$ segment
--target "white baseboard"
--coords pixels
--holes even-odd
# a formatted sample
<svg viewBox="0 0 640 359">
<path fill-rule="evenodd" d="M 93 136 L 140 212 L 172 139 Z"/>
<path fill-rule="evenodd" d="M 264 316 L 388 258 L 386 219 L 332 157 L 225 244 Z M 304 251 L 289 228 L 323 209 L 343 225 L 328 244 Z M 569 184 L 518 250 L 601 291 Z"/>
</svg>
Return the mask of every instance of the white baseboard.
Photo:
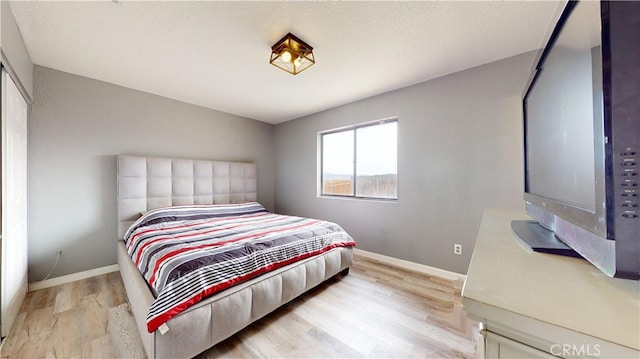
<svg viewBox="0 0 640 359">
<path fill-rule="evenodd" d="M 426 274 L 429 275 L 436 276 L 450 280 L 466 280 L 466 275 L 437 268 L 388 256 L 366 251 L 354 247 L 354 254 L 370 259 L 379 261 L 386 264 L 404 269 Z"/>
<path fill-rule="evenodd" d="M 107 266 L 71 274 L 37 282 L 29 283 L 28 291 L 33 291 L 46 288 L 68 283 L 75 281 L 92 277 L 117 271 L 119 270 L 118 264 L 117 264 Z"/>
</svg>

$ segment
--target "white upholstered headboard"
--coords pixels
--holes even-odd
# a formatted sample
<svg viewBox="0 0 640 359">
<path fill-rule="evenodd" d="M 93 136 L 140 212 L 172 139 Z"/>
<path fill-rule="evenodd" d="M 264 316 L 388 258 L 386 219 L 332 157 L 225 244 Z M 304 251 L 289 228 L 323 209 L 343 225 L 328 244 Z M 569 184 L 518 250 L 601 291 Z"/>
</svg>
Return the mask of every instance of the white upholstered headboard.
<svg viewBox="0 0 640 359">
<path fill-rule="evenodd" d="M 119 155 L 117 159 L 117 198 L 118 238 L 122 239 L 125 232 L 128 228 L 142 213 L 155 208 L 177 205 L 200 204 L 217 204 L 234 203 L 257 200 L 257 173 L 255 164 L 248 163 L 166 158 L 123 155 Z"/>
</svg>

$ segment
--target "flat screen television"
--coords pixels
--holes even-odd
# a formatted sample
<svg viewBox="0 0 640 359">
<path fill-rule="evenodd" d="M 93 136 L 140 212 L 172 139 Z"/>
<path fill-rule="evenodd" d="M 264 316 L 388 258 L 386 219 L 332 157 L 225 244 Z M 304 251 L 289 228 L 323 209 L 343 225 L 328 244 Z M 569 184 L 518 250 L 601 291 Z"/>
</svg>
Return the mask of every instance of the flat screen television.
<svg viewBox="0 0 640 359">
<path fill-rule="evenodd" d="M 536 251 L 583 257 L 608 275 L 636 280 L 640 279 L 640 25 L 640 2 L 569 1 L 566 5 L 545 47 L 541 52 L 523 99 L 524 121 L 525 184 L 524 197 L 526 210 L 535 222 L 512 222 L 512 228 L 518 238 Z"/>
</svg>

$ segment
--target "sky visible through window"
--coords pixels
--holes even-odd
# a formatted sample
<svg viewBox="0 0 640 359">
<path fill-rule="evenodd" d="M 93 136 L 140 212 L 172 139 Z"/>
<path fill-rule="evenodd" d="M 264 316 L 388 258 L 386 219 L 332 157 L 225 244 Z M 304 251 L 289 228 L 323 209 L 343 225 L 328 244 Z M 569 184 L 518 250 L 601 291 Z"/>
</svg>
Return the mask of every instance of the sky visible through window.
<svg viewBox="0 0 640 359">
<path fill-rule="evenodd" d="M 358 159 L 357 175 L 393 174 L 397 173 L 396 161 L 397 157 L 397 122 L 393 121 L 382 125 L 362 127 L 357 129 Z M 349 176 L 353 173 L 354 147 L 354 129 L 341 132 L 328 134 L 323 136 L 323 172 L 332 174 Z"/>
<path fill-rule="evenodd" d="M 338 175 L 344 175 L 349 178 L 353 172 L 354 146 L 353 144 L 354 138 L 353 134 L 354 130 L 349 130 L 347 131 L 329 134 L 323 136 L 323 172 Z"/>
<path fill-rule="evenodd" d="M 380 125 L 357 128 L 357 167 L 356 172 L 358 176 L 366 175 L 397 174 L 397 167 L 396 163 L 397 155 L 397 123 L 396 121 Z"/>
</svg>

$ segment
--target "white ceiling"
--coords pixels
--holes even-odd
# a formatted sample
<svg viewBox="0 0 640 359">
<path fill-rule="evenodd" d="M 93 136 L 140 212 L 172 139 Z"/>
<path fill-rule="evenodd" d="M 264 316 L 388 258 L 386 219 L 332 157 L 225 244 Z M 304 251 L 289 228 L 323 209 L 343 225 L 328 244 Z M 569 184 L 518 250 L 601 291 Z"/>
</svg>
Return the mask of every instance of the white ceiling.
<svg viewBox="0 0 640 359">
<path fill-rule="evenodd" d="M 278 123 L 423 81 L 521 53 L 541 47 L 560 8 L 555 1 L 499 1 L 353 2 L 219 2 L 109 1 L 83 2 L 10 2 L 11 6 L 33 63 L 55 69 L 262 121 L 270 123 Z M 290 31 L 314 47 L 317 64 L 295 77 L 269 64 L 270 46 Z"/>
</svg>

